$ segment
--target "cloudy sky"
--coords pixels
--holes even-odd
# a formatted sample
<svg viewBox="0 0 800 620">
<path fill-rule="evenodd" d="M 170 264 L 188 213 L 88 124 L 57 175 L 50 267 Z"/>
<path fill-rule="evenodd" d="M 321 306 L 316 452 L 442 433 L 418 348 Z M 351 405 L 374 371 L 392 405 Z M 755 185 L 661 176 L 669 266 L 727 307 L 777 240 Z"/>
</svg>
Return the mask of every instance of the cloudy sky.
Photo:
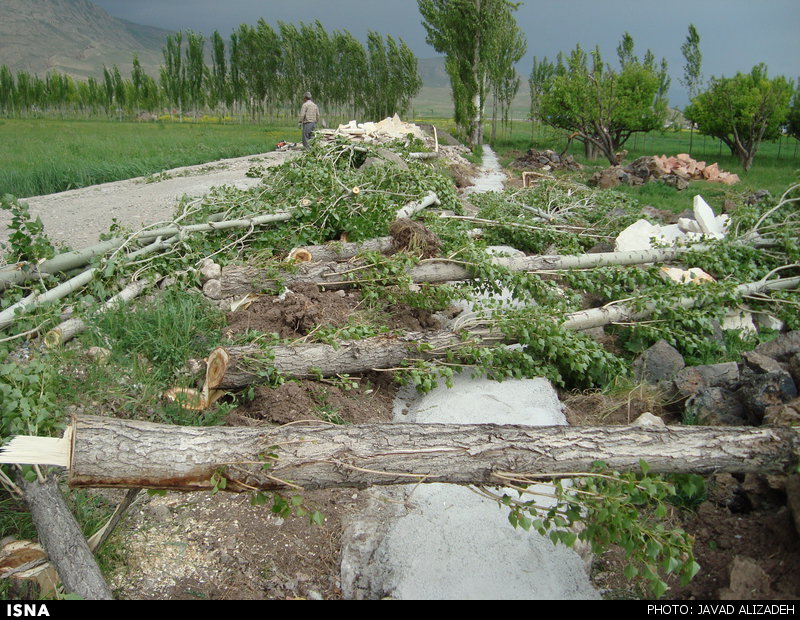
<svg viewBox="0 0 800 620">
<path fill-rule="evenodd" d="M 732 75 L 739 71 L 748 71 L 757 62 L 766 62 L 771 75 L 783 74 L 795 80 L 800 74 L 800 0 L 524 0 L 517 12 L 517 20 L 528 41 L 528 53 L 517 69 L 524 75 L 529 74 L 532 56 L 554 58 L 559 51 L 567 53 L 579 42 L 585 49 L 599 45 L 607 61 L 616 61 L 615 50 L 623 32 L 632 33 L 639 54 L 650 48 L 658 58 L 667 57 L 673 78 L 672 99 L 677 105 L 685 96 L 678 82 L 684 62 L 680 50 L 690 23 L 694 23 L 700 33 L 704 76 Z M 403 38 L 420 58 L 436 56 L 435 50 L 426 44 L 415 0 L 91 0 L 114 16 L 138 23 L 176 30 L 192 30 L 209 34 L 216 30 L 226 37 L 241 23 L 253 24 L 262 17 L 273 25 L 279 21 L 294 22 L 319 20 L 328 31 L 346 29 L 362 40 L 369 29 Z"/>
</svg>

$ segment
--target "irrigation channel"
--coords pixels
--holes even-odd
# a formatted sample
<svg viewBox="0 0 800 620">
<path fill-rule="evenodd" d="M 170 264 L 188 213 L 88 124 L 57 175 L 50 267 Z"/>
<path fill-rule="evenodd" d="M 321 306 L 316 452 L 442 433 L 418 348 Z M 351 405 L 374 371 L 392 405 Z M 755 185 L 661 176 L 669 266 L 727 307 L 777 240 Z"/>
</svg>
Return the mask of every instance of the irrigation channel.
<svg viewBox="0 0 800 620">
<path fill-rule="evenodd" d="M 588 564 L 573 550 L 553 543 L 539 534 L 511 528 L 507 509 L 465 487 L 443 484 L 419 484 L 381 490 L 382 498 L 374 500 L 345 526 L 342 553 L 342 589 L 346 598 L 444 599 L 600 599 L 588 576 Z M 425 395 L 418 395 L 412 387 L 402 388 L 395 399 L 393 416 L 396 422 L 463 424 L 525 424 L 533 426 L 567 425 L 555 388 L 545 379 L 506 380 L 500 383 L 466 373 L 455 376 L 452 389 L 442 385 Z M 470 192 L 502 191 L 505 178 L 493 149 L 483 146 L 483 166 Z"/>
</svg>

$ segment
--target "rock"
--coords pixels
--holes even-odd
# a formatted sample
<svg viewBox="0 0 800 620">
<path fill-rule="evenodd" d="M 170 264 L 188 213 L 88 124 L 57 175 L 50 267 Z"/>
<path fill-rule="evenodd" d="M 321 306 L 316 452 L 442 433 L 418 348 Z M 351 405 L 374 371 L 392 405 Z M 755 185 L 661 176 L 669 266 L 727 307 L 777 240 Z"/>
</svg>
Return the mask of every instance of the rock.
<svg viewBox="0 0 800 620">
<path fill-rule="evenodd" d="M 633 426 L 656 427 L 665 427 L 666 425 L 663 419 L 655 415 L 650 412 L 644 412 L 637 418 L 632 423 Z"/>
<path fill-rule="evenodd" d="M 767 406 L 763 420 L 763 424 L 768 425 L 775 425 L 796 426 L 800 425 L 800 399 L 795 399 L 787 403 Z"/>
<path fill-rule="evenodd" d="M 661 180 L 667 185 L 674 188 L 679 191 L 682 191 L 688 188 L 689 184 L 688 180 L 676 174 L 669 174 L 662 177 L 661 176 Z"/>
<path fill-rule="evenodd" d="M 678 220 L 677 225 L 681 231 L 686 232 L 702 233 L 703 231 L 698 222 L 693 219 L 680 217 Z"/>
<path fill-rule="evenodd" d="M 213 261 L 213 259 L 205 258 L 199 263 L 198 272 L 200 275 L 200 281 L 204 284 L 209 280 L 219 278 L 221 273 L 221 266 Z"/>
<path fill-rule="evenodd" d="M 793 331 L 779 336 L 773 341 L 759 345 L 755 350 L 756 352 L 767 356 L 782 362 L 788 362 L 789 358 L 796 354 L 800 353 L 800 331 Z"/>
<path fill-rule="evenodd" d="M 696 195 L 693 202 L 694 212 L 694 217 L 704 233 L 716 238 L 720 238 L 724 236 L 724 225 L 715 215 L 711 208 L 700 195 Z"/>
<path fill-rule="evenodd" d="M 788 365 L 789 372 L 797 386 L 800 386 L 800 353 L 795 353 L 789 358 Z"/>
<path fill-rule="evenodd" d="M 796 531 L 800 534 L 800 475 L 796 474 L 787 477 L 785 485 L 785 490 L 787 498 L 787 503 L 793 519 Z"/>
<path fill-rule="evenodd" d="M 108 349 L 102 347 L 94 346 L 87 349 L 87 356 L 91 359 L 96 362 L 100 365 L 106 365 L 110 357 L 112 352 Z"/>
<path fill-rule="evenodd" d="M 702 173 L 703 178 L 707 180 L 712 182 L 717 180 L 719 176 L 719 167 L 717 163 L 715 163 L 705 167 Z"/>
<path fill-rule="evenodd" d="M 377 148 L 376 153 L 380 158 L 396 165 L 400 169 L 405 171 L 409 170 L 407 163 L 396 153 L 388 149 L 382 148 Z"/>
<path fill-rule="evenodd" d="M 492 256 L 497 256 L 516 257 L 525 256 L 524 252 L 510 246 L 488 246 L 486 249 L 486 253 Z"/>
<path fill-rule="evenodd" d="M 651 246 L 651 238 L 659 236 L 660 228 L 641 218 L 632 224 L 620 233 L 616 239 L 615 248 L 616 252 L 649 249 Z"/>
<path fill-rule="evenodd" d="M 771 372 L 784 372 L 785 368 L 780 363 L 773 359 L 755 351 L 744 352 L 742 358 L 747 367 L 759 374 L 765 374 Z"/>
<path fill-rule="evenodd" d="M 660 340 L 640 355 L 633 363 L 634 376 L 638 379 L 654 384 L 664 381 L 672 381 L 680 370 L 685 367 L 685 361 L 679 352 L 665 341 Z"/>
<path fill-rule="evenodd" d="M 615 251 L 615 247 L 613 244 L 602 242 L 600 242 L 588 250 L 586 252 L 590 254 L 595 253 L 600 253 L 611 252 Z"/>
<path fill-rule="evenodd" d="M 753 425 L 758 425 L 762 423 L 768 407 L 788 403 L 797 397 L 797 388 L 790 375 L 784 371 L 761 374 L 754 374 L 743 380 L 742 385 L 736 392 L 737 396 L 745 406 L 748 418 Z"/>
<path fill-rule="evenodd" d="M 770 584 L 770 578 L 754 559 L 737 555 L 731 563 L 730 568 L 730 578 L 729 587 L 720 589 L 719 594 L 719 600 L 738 600 L 742 601 L 763 600 L 771 600 L 774 596 Z"/>
<path fill-rule="evenodd" d="M 700 268 L 693 268 L 686 270 L 674 267 L 661 267 L 660 272 L 664 277 L 675 282 L 683 284 L 691 283 L 696 284 L 701 284 L 705 282 L 715 282 L 714 278 Z"/>
<path fill-rule="evenodd" d="M 743 335 L 750 334 L 755 334 L 757 331 L 752 319 L 752 315 L 748 312 L 735 311 L 728 314 L 724 317 L 721 328 L 724 330 L 739 330 Z"/>
<path fill-rule="evenodd" d="M 685 410 L 696 417 L 697 424 L 708 426 L 740 426 L 749 424 L 745 407 L 733 391 L 720 387 L 701 387 L 686 401 Z"/>
<path fill-rule="evenodd" d="M 589 184 L 596 186 L 601 189 L 609 189 L 620 185 L 621 183 L 618 174 L 618 168 L 613 167 L 595 173 L 589 180 Z"/>
<path fill-rule="evenodd" d="M 767 313 L 754 313 L 753 316 L 759 330 L 767 330 L 782 331 L 785 325 L 783 321 Z"/>
<path fill-rule="evenodd" d="M 738 365 L 734 362 L 727 362 L 718 364 L 691 366 L 685 367 L 678 372 L 674 380 L 675 386 L 681 396 L 687 397 L 692 395 L 702 388 L 717 387 L 732 387 L 738 382 L 740 377 Z"/>
</svg>

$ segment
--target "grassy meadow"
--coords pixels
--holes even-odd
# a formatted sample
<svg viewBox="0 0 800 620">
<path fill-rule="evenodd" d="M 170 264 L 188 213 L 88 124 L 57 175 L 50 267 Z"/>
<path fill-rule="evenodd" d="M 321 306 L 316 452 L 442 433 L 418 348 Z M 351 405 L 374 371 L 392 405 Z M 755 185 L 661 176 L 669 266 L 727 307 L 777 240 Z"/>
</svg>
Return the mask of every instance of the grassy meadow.
<svg viewBox="0 0 800 620">
<path fill-rule="evenodd" d="M 223 158 L 235 157 L 271 151 L 279 140 L 300 141 L 300 133 L 298 127 L 275 124 L 263 124 L 195 122 L 128 122 L 93 120 L 0 119 L 0 194 L 11 194 L 19 198 L 62 191 L 100 183 L 147 175 L 178 166 L 199 164 Z"/>
</svg>

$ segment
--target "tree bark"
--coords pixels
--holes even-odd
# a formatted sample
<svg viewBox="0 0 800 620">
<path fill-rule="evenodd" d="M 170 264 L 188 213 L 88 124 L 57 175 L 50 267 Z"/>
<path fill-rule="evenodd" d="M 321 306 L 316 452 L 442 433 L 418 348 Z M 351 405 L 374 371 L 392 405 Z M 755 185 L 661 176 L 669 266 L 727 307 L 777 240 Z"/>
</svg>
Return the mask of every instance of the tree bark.
<svg viewBox="0 0 800 620">
<path fill-rule="evenodd" d="M 224 476 L 227 491 L 339 488 L 402 484 L 414 481 L 501 485 L 503 472 L 517 476 L 585 472 L 599 459 L 615 470 L 639 470 L 641 459 L 656 473 L 708 473 L 720 471 L 737 472 L 781 473 L 796 463 L 800 431 L 790 427 L 538 427 L 506 425 L 383 424 L 337 426 L 316 422 L 269 428 L 186 427 L 91 416 L 74 418 L 70 486 L 80 487 L 160 488 L 193 491 L 213 489 Z"/>
<path fill-rule="evenodd" d="M 409 359 L 431 359 L 445 355 L 448 350 L 466 341 L 459 335 L 449 331 L 441 331 L 432 333 L 410 332 L 402 336 L 385 335 L 361 340 L 344 341 L 335 346 L 324 344 L 305 344 L 290 346 L 277 346 L 266 350 L 256 345 L 216 348 L 208 357 L 206 385 L 207 389 L 233 390 L 264 381 L 267 372 L 273 369 L 286 376 L 309 379 L 321 376 L 362 373 L 374 369 L 386 369 L 395 367 Z M 472 338 L 472 344 L 488 346 L 501 340 L 503 336 Z"/>
<path fill-rule="evenodd" d="M 73 516 L 67 507 L 56 481 L 51 476 L 44 483 L 23 481 L 22 488 L 42 545 L 56 569 L 67 593 L 76 593 L 85 599 L 94 600 L 111 600 L 113 597 L 87 544 Z"/>
<path fill-rule="evenodd" d="M 312 262 L 332 262 L 348 260 L 364 252 L 369 252 L 390 253 L 394 246 L 392 237 L 382 237 L 361 242 L 353 243 L 332 242 L 322 245 L 300 247 L 296 250 L 305 250 L 310 254 Z"/>
</svg>

